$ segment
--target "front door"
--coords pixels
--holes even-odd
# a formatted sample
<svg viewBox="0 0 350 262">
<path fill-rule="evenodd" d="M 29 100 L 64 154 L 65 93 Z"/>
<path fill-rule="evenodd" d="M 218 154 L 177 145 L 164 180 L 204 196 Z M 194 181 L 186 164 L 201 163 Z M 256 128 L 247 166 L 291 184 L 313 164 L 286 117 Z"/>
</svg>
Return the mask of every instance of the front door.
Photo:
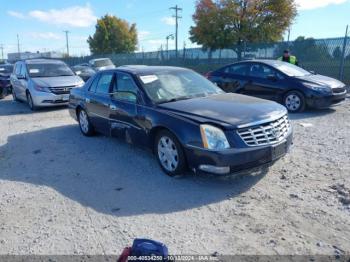
<svg viewBox="0 0 350 262">
<path fill-rule="evenodd" d="M 140 91 L 134 80 L 130 74 L 123 72 L 117 72 L 113 87 L 111 104 L 110 108 L 111 134 L 125 139 L 129 143 L 134 143 L 142 146 L 147 144 L 147 138 L 144 127 L 143 129 L 145 118 L 141 115 L 142 110 L 139 110 L 143 107 L 139 104 L 142 102 Z"/>
</svg>

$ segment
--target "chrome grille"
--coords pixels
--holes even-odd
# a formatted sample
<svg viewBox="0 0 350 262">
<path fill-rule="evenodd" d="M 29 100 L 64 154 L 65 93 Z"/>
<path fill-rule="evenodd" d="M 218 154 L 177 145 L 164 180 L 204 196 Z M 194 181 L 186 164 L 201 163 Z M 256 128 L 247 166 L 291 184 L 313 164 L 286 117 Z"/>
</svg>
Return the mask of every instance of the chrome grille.
<svg viewBox="0 0 350 262">
<path fill-rule="evenodd" d="M 332 88 L 333 95 L 334 94 L 341 93 L 345 92 L 346 88 L 345 86 L 343 87 Z"/>
<path fill-rule="evenodd" d="M 50 87 L 50 91 L 55 94 L 68 94 L 70 93 L 70 89 L 71 89 L 76 86 L 67 86 L 65 87 Z"/>
<path fill-rule="evenodd" d="M 267 145 L 271 144 L 276 143 L 284 139 L 287 135 L 290 129 L 290 123 L 287 115 L 286 115 L 276 120 L 271 122 L 270 122 L 237 130 L 237 133 L 248 146 L 258 146 Z"/>
</svg>

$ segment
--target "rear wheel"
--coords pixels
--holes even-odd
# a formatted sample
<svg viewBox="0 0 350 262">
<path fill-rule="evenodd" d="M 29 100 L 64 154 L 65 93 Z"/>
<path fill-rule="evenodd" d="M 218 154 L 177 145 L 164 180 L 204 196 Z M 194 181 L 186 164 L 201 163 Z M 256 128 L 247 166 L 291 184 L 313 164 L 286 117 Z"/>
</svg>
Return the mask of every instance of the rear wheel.
<svg viewBox="0 0 350 262">
<path fill-rule="evenodd" d="M 291 91 L 287 93 L 284 98 L 284 105 L 288 110 L 289 112 L 293 113 L 297 112 L 301 112 L 305 110 L 305 106 L 306 106 L 305 102 L 305 98 L 303 94 L 301 92 L 295 91 Z"/>
<path fill-rule="evenodd" d="M 36 107 L 34 103 L 31 95 L 30 92 L 27 92 L 26 97 L 27 95 L 27 101 L 29 108 L 33 111 L 37 110 L 36 109 Z"/>
<path fill-rule="evenodd" d="M 92 125 L 86 112 L 84 109 L 80 109 L 78 113 L 78 118 L 80 129 L 83 134 L 83 135 L 87 136 L 91 136 L 94 134 L 94 130 Z"/>
<path fill-rule="evenodd" d="M 177 139 L 173 134 L 165 130 L 161 130 L 157 135 L 155 141 L 155 150 L 157 159 L 162 169 L 166 174 L 170 176 L 183 175 L 185 171 L 186 167 L 186 162 L 184 153 L 181 145 Z"/>
</svg>

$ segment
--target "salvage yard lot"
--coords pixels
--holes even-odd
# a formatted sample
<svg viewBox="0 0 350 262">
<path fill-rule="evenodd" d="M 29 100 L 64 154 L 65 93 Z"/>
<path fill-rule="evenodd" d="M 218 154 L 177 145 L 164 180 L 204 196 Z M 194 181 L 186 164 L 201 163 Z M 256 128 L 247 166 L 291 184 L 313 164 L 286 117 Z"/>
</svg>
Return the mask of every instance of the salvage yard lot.
<svg viewBox="0 0 350 262">
<path fill-rule="evenodd" d="M 341 254 L 350 252 L 350 99 L 338 108 L 290 115 L 294 129 L 294 145 L 290 153 L 265 172 L 241 176 L 223 178 L 193 175 L 181 178 L 171 178 L 164 175 L 153 156 L 148 152 L 115 139 L 102 136 L 88 138 L 81 135 L 78 125 L 70 117 L 66 108 L 46 109 L 32 113 L 25 104 L 14 102 L 9 97 L 0 101 L 0 254 L 117 254 L 136 237 L 144 237 L 156 239 L 167 244 L 171 253 L 178 254 L 270 254 Z"/>
</svg>

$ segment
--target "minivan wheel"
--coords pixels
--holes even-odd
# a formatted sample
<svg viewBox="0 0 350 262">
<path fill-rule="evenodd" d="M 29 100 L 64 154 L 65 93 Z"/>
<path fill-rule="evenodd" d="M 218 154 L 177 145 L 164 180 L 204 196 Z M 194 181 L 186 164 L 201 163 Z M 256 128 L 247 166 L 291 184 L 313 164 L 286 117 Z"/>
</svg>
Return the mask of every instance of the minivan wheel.
<svg viewBox="0 0 350 262">
<path fill-rule="evenodd" d="M 284 105 L 288 110 L 289 112 L 293 113 L 297 112 L 301 112 L 305 110 L 305 98 L 303 94 L 297 91 L 291 91 L 287 93 L 284 98 Z"/>
<path fill-rule="evenodd" d="M 155 141 L 155 150 L 157 159 L 162 169 L 167 175 L 172 176 L 183 175 L 185 171 L 186 167 L 186 162 L 184 153 L 181 145 L 177 139 L 173 134 L 165 130 L 161 130 L 157 135 Z"/>
<path fill-rule="evenodd" d="M 83 134 L 83 135 L 87 136 L 91 136 L 94 134 L 94 130 L 92 125 L 91 124 L 88 116 L 85 110 L 81 109 L 78 114 L 78 118 L 80 129 Z"/>
<path fill-rule="evenodd" d="M 29 107 L 33 112 L 34 110 L 35 112 L 36 108 L 33 101 L 33 100 L 31 95 L 28 91 L 26 95 L 27 97 L 27 102 Z"/>
</svg>

